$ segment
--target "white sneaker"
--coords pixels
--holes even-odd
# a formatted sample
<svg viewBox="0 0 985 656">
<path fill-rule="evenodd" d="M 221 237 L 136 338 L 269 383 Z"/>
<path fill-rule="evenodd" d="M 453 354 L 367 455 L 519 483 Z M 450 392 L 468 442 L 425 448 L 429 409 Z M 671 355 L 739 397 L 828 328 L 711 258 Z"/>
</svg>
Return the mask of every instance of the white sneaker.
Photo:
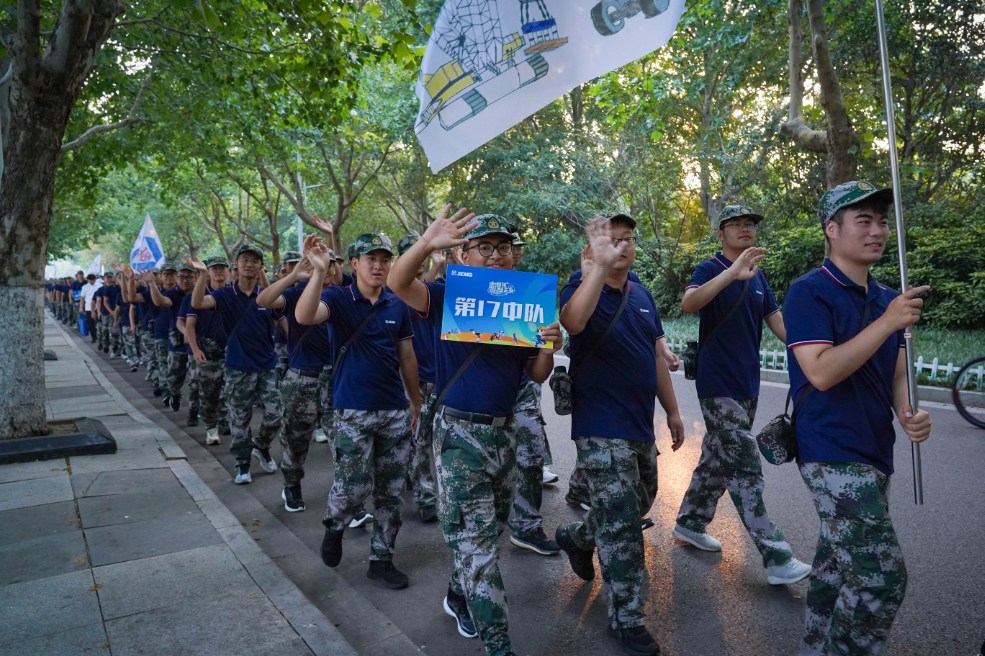
<svg viewBox="0 0 985 656">
<path fill-rule="evenodd" d="M 558 475 L 552 472 L 545 466 L 543 469 L 542 485 L 552 485 L 558 481 L 559 479 Z"/>
<path fill-rule="evenodd" d="M 261 450 L 255 447 L 252 452 L 252 456 L 256 458 L 261 468 L 268 473 L 273 473 L 277 471 L 279 465 L 274 461 L 273 461 L 269 453 L 269 449 L 265 449 Z"/>
<path fill-rule="evenodd" d="M 373 516 L 364 510 L 360 510 L 354 517 L 350 522 L 349 528 L 358 528 L 364 525 L 368 521 L 372 520 Z"/>
<path fill-rule="evenodd" d="M 220 438 L 218 433 L 218 429 L 216 427 L 207 429 L 205 445 L 220 445 Z"/>
<path fill-rule="evenodd" d="M 713 552 L 721 551 L 722 546 L 721 542 L 704 532 L 699 533 L 685 528 L 676 523 L 672 533 L 675 538 L 689 543 L 702 550 Z"/>
<path fill-rule="evenodd" d="M 318 443 L 325 443 L 329 441 L 329 439 L 324 430 L 320 429 L 316 429 L 313 434 L 314 441 Z"/>
<path fill-rule="evenodd" d="M 234 483 L 240 485 L 248 484 L 252 482 L 251 472 L 248 465 L 236 465 L 236 475 L 234 479 Z"/>
<path fill-rule="evenodd" d="M 111 359 L 115 359 L 117 356 L 115 352 L 111 352 L 109 355 L 110 360 Z"/>
<path fill-rule="evenodd" d="M 770 585 L 782 585 L 795 583 L 802 580 L 810 575 L 812 566 L 802 562 L 795 558 L 791 558 L 791 560 L 782 566 L 771 566 L 767 567 L 768 581 Z"/>
</svg>

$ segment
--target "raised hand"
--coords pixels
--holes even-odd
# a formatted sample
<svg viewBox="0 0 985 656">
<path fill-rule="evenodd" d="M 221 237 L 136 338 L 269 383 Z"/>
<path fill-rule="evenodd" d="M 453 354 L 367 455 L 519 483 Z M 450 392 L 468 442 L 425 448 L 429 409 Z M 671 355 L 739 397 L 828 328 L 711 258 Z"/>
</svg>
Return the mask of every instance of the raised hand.
<svg viewBox="0 0 985 656">
<path fill-rule="evenodd" d="M 140 277 L 141 281 L 148 283 L 152 286 L 155 282 L 153 275 L 154 276 L 153 272 L 149 269 L 142 271 Z"/>
<path fill-rule="evenodd" d="M 750 247 L 743 251 L 730 268 L 730 272 L 733 276 L 735 280 L 743 281 L 748 280 L 756 276 L 759 270 L 757 264 L 765 258 L 765 248 L 759 247 Z"/>
<path fill-rule="evenodd" d="M 188 265 L 193 267 L 197 271 L 207 273 L 208 269 L 204 263 L 196 258 L 193 258 L 188 255 L 185 255 L 185 260 Z"/>
<path fill-rule="evenodd" d="M 305 240 L 303 249 L 305 256 L 311 264 L 313 269 L 323 273 L 328 272 L 334 263 L 334 259 L 330 256 L 329 249 L 321 241 L 317 235 L 309 235 Z"/>
<path fill-rule="evenodd" d="M 462 252 L 461 247 L 456 247 L 451 249 L 450 256 L 454 263 L 458 265 L 464 265 L 464 261 L 462 257 Z"/>
<path fill-rule="evenodd" d="M 548 342 L 552 343 L 552 348 L 541 348 L 540 350 L 543 352 L 552 354 L 562 348 L 563 344 L 563 336 L 558 322 L 555 322 L 546 327 L 540 332 L 541 338 Z"/>
<path fill-rule="evenodd" d="M 591 250 L 592 259 L 595 265 L 607 269 L 615 264 L 628 247 L 627 242 L 622 242 L 617 246 L 613 245 L 609 220 L 599 216 L 597 216 L 590 220 L 586 230 Z"/>
<path fill-rule="evenodd" d="M 448 257 L 444 250 L 436 250 L 432 255 L 433 262 L 435 266 L 441 266 L 446 264 Z"/>
<path fill-rule="evenodd" d="M 462 238 L 468 231 L 475 227 L 476 223 L 472 221 L 474 213 L 466 214 L 467 210 L 463 207 L 450 218 L 447 218 L 452 206 L 450 202 L 444 209 L 440 217 L 429 226 L 422 237 L 433 249 L 437 250 L 457 247 L 467 244 L 467 240 Z"/>
<path fill-rule="evenodd" d="M 581 263 L 581 270 L 583 279 L 588 276 L 588 275 L 594 266 L 594 261 L 592 258 L 591 245 L 586 245 L 582 250 L 580 255 Z"/>
<path fill-rule="evenodd" d="M 320 230 L 327 235 L 334 236 L 334 229 L 331 223 L 322 219 L 316 215 L 312 215 L 312 223 Z"/>
<path fill-rule="evenodd" d="M 296 265 L 292 273 L 299 280 L 309 280 L 313 271 L 313 266 L 306 251 L 301 260 Z"/>
</svg>

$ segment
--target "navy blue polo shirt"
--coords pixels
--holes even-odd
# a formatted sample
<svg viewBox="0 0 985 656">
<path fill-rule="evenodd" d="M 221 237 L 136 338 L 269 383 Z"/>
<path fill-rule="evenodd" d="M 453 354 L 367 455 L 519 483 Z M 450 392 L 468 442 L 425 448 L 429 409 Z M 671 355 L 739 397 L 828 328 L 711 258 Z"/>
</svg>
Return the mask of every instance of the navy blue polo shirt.
<svg viewBox="0 0 985 656">
<path fill-rule="evenodd" d="M 583 276 L 582 271 L 579 269 L 572 273 L 567 284 L 571 284 L 576 282 L 580 282 Z M 628 273 L 628 280 L 633 283 L 637 283 L 641 284 L 641 281 L 638 276 L 634 271 L 630 270 Z"/>
<path fill-rule="evenodd" d="M 101 299 L 104 297 L 107 286 L 104 285 L 98 288 L 93 294 L 92 299 L 92 303 L 91 307 L 96 308 L 101 314 L 105 312 L 105 309 L 102 304 Z"/>
<path fill-rule="evenodd" d="M 106 303 L 111 313 L 122 301 L 122 293 L 119 287 L 115 285 L 109 285 L 105 287 L 104 298 L 106 299 Z"/>
<path fill-rule="evenodd" d="M 223 329 L 228 338 L 225 363 L 231 368 L 246 372 L 259 372 L 273 370 L 277 363 L 272 337 L 274 325 L 282 316 L 278 311 L 261 307 L 256 304 L 256 298 L 263 289 L 258 284 L 250 294 L 245 294 L 236 285 L 223 287 L 210 292 L 215 302 L 215 310 L 220 315 Z"/>
<path fill-rule="evenodd" d="M 425 319 L 421 319 L 417 312 L 411 312 L 414 333 L 413 345 L 418 363 L 419 379 L 420 383 L 435 383 L 435 341 L 436 337 L 433 325 Z"/>
<path fill-rule="evenodd" d="M 893 422 L 893 384 L 900 348 L 905 345 L 903 331 L 899 331 L 884 342 L 871 358 L 845 380 L 825 391 L 813 390 L 798 410 L 796 424 L 799 454 L 798 462 L 859 462 L 871 465 L 888 475 L 893 473 L 893 448 L 895 441 Z M 789 350 L 795 354 L 798 347 L 810 344 L 843 344 L 856 337 L 862 328 L 861 323 L 865 305 L 871 306 L 867 325 L 882 316 L 890 302 L 899 294 L 868 276 L 868 289 L 855 284 L 828 259 L 824 265 L 801 277 L 792 284 L 784 299 L 784 313 Z M 795 356 L 791 357 L 789 366 L 792 399 L 799 399 L 809 383 Z"/>
<path fill-rule="evenodd" d="M 142 285 L 135 288 L 135 293 L 140 295 L 145 299 L 143 303 L 138 303 L 138 312 L 140 316 L 140 324 L 142 329 L 145 330 L 152 328 L 152 322 L 156 316 L 155 307 L 150 299 L 150 292 L 148 286 Z"/>
<path fill-rule="evenodd" d="M 173 330 L 177 329 L 176 323 L 182 302 L 186 295 L 179 287 L 176 286 L 162 293 L 163 296 L 170 299 L 172 303 L 170 307 L 161 308 L 162 314 L 166 316 L 168 321 L 168 333 Z M 168 343 L 168 352 L 188 353 L 187 346 L 175 348 L 169 338 Z"/>
<path fill-rule="evenodd" d="M 654 441 L 655 396 L 657 392 L 656 341 L 665 335 L 651 292 L 640 283 L 628 281 L 629 298 L 623 313 L 604 343 L 588 360 L 582 360 L 594 347 L 611 322 L 622 300 L 622 290 L 604 285 L 596 308 L 582 332 L 570 337 L 570 356 L 574 373 L 572 427 L 572 438 L 591 436 L 639 441 Z M 570 301 L 582 281 L 580 276 L 573 276 L 562 290 L 560 304 L 562 308 Z"/>
<path fill-rule="evenodd" d="M 189 293 L 184 296 L 180 303 L 177 314 L 176 319 L 182 319 L 186 321 L 189 316 L 196 316 L 194 308 L 192 308 L 191 303 L 192 294 Z M 185 345 L 180 351 L 192 355 L 191 347 L 189 346 L 186 338 Z M 196 323 L 196 338 L 202 333 L 198 323 Z M 186 332 L 187 330 L 187 322 L 186 324 Z"/>
<path fill-rule="evenodd" d="M 296 319 L 295 312 L 299 300 L 309 281 L 305 280 L 286 290 L 281 296 L 286 301 L 283 311 L 288 323 L 287 346 L 288 344 L 289 367 L 305 370 L 319 370 L 333 363 L 333 356 L 327 324 L 312 326 L 299 324 Z"/>
<path fill-rule="evenodd" d="M 120 306 L 121 311 L 119 319 L 121 327 L 130 327 L 129 313 L 130 303 L 122 302 L 121 299 Z"/>
<path fill-rule="evenodd" d="M 220 315 L 215 309 L 197 309 L 191 306 L 190 300 L 192 295 L 190 294 L 185 298 L 189 301 L 187 310 L 183 307 L 186 317 L 196 317 L 195 325 L 197 342 L 200 348 L 203 346 L 203 339 L 208 339 L 214 343 L 217 348 L 225 350 L 227 342 L 227 338 Z M 206 294 L 211 294 L 213 289 L 207 284 Z"/>
<path fill-rule="evenodd" d="M 147 297 L 155 308 L 154 327 L 155 339 L 167 339 L 170 328 L 170 314 L 167 308 L 157 306 L 153 304 L 152 297 Z M 166 290 L 159 288 L 163 296 L 167 294 Z M 177 287 L 171 288 L 176 289 Z"/>
<path fill-rule="evenodd" d="M 442 404 L 461 411 L 484 414 L 500 417 L 512 415 L 527 362 L 538 355 L 540 349 L 529 347 L 490 345 L 472 362 L 468 370 L 458 379 L 445 396 Z M 430 324 L 434 339 L 435 384 L 438 395 L 446 387 L 448 382 L 478 345 L 470 343 L 440 340 L 440 332 L 445 294 L 445 282 L 425 283 L 429 293 L 427 313 L 421 316 Z"/>
<path fill-rule="evenodd" d="M 414 337 L 409 307 L 385 286 L 377 303 L 386 305 L 374 315 L 353 343 L 335 375 L 333 389 L 333 408 L 371 411 L 405 409 L 409 406 L 399 371 L 398 342 Z M 331 285 L 321 293 L 321 301 L 330 311 L 328 322 L 332 327 L 333 347 L 338 349 L 347 341 L 373 307 L 370 301 L 361 295 L 355 283 L 345 287 Z"/>
<path fill-rule="evenodd" d="M 728 320 L 728 324 L 718 329 L 710 342 L 705 342 L 706 337 L 725 317 L 739 301 L 746 281 L 734 280 L 699 311 L 699 342 L 703 345 L 699 354 L 696 387 L 698 398 L 726 397 L 742 401 L 759 397 L 761 364 L 759 351 L 762 339 L 764 319 L 780 311 L 762 269 L 749 281 L 749 288 L 739 308 Z M 700 287 L 729 269 L 733 264 L 721 252 L 694 267 L 687 290 Z"/>
<path fill-rule="evenodd" d="M 342 278 L 341 284 L 338 286 L 349 286 L 355 282 L 355 278 L 352 274 L 343 273 Z"/>
</svg>

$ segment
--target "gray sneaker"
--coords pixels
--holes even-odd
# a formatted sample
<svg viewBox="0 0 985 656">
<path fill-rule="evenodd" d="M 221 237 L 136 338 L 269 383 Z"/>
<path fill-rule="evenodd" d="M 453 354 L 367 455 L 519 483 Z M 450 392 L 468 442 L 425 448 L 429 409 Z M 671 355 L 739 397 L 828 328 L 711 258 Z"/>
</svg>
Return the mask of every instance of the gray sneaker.
<svg viewBox="0 0 985 656">
<path fill-rule="evenodd" d="M 678 539 L 687 542 L 700 549 L 706 551 L 714 552 L 721 551 L 722 546 L 721 542 L 704 532 L 696 532 L 685 528 L 676 523 L 671 535 Z"/>
<path fill-rule="evenodd" d="M 277 463 L 272 460 L 268 449 L 264 449 L 254 448 L 252 452 L 252 456 L 257 459 L 261 468 L 268 473 L 274 473 L 278 468 Z"/>
</svg>

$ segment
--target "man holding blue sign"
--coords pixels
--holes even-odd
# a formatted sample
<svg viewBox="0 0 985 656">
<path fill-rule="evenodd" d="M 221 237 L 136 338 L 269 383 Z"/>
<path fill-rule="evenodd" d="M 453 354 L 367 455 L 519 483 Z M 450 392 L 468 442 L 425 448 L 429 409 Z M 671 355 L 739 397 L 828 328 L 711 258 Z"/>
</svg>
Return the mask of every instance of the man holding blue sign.
<svg viewBox="0 0 985 656">
<path fill-rule="evenodd" d="M 562 340 L 559 324 L 535 325 L 533 333 L 549 345 L 537 349 L 508 333 L 499 339 L 502 328 L 493 335 L 479 329 L 472 340 L 467 336 L 472 316 L 463 316 L 470 297 L 455 298 L 453 303 L 463 305 L 456 339 L 436 339 L 435 350 L 437 396 L 434 411 L 434 448 L 439 487 L 439 509 L 445 541 L 454 551 L 455 567 L 444 602 L 444 611 L 456 619 L 459 633 L 468 639 L 480 635 L 488 656 L 509 656 L 514 654 L 508 634 L 507 605 L 497 552 L 497 538 L 505 527 L 513 501 L 518 427 L 513 412 L 523 375 L 542 383 L 553 370 L 554 355 Z M 492 214 L 475 217 L 462 209 L 449 219 L 451 204 L 392 268 L 388 282 L 392 291 L 432 324 L 440 325 L 445 314 L 446 282 L 425 283 L 415 278 L 419 267 L 434 251 L 462 246 L 463 266 L 456 271 L 478 275 L 485 269 L 512 271 L 512 236 L 505 220 Z M 524 303 L 521 316 L 527 318 L 527 305 L 532 305 L 530 319 L 536 319 L 536 303 Z M 478 297 L 473 311 L 479 312 Z M 496 345 L 476 344 L 493 341 Z"/>
</svg>

